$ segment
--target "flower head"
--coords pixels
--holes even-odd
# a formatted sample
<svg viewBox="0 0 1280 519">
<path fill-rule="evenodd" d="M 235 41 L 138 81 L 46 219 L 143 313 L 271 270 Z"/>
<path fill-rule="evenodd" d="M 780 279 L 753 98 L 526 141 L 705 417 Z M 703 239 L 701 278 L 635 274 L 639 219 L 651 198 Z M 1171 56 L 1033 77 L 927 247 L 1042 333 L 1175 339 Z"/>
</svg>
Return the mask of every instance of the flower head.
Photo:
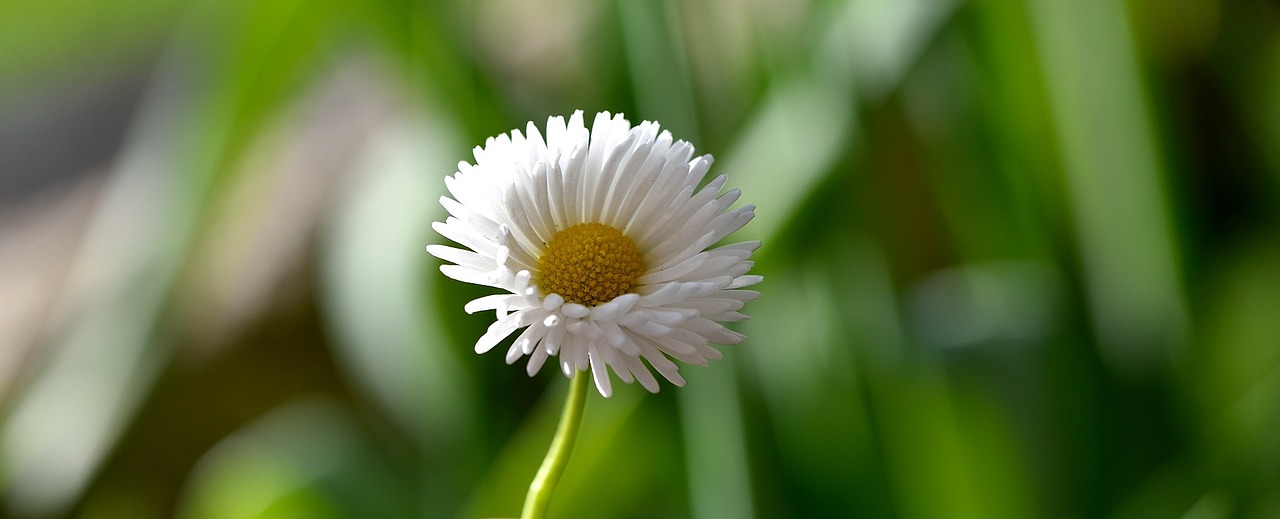
<svg viewBox="0 0 1280 519">
<path fill-rule="evenodd" d="M 737 344 L 746 338 L 720 324 L 747 318 L 739 310 L 760 293 L 742 288 L 758 283 L 762 277 L 746 274 L 754 264 L 749 258 L 760 242 L 745 242 L 709 248 L 754 218 L 752 204 L 729 210 L 740 194 L 736 189 L 720 194 L 727 178 L 722 174 L 699 188 L 713 161 L 709 154 L 692 159 L 693 147 L 647 121 L 633 127 L 621 114 L 598 113 L 590 130 L 584 124 L 581 110 L 568 119 L 550 117 L 545 138 L 531 121 L 525 130 L 490 138 L 474 151 L 475 163 L 460 162 L 458 172 L 445 180 L 452 197 L 440 198 L 450 217 L 432 225 L 436 231 L 467 249 L 430 244 L 426 251 L 447 262 L 440 270 L 455 280 L 498 288 L 504 292 L 477 298 L 464 306 L 468 313 L 495 309 L 498 318 L 474 346 L 478 353 L 486 352 L 523 327 L 506 354 L 508 364 L 528 355 L 527 371 L 532 377 L 550 357 L 557 357 L 566 377 L 590 368 L 599 392 L 607 398 L 612 392 L 608 368 L 626 383 L 636 381 L 653 393 L 659 386 L 646 364 L 678 387 L 686 383 L 672 359 L 701 366 L 722 356 L 711 344 Z"/>
</svg>

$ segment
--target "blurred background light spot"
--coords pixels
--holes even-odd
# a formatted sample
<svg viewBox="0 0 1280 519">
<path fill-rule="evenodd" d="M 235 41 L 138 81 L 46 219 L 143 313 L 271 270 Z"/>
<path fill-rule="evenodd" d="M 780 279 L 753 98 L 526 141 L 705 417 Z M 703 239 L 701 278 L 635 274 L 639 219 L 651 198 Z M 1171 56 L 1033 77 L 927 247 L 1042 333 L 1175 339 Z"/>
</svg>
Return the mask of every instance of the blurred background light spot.
<svg viewBox="0 0 1280 519">
<path fill-rule="evenodd" d="M 303 400 L 282 406 L 224 440 L 208 452 L 195 468 L 178 517 L 194 519 L 275 518 L 330 518 L 345 517 L 343 510 L 319 488 L 325 478 L 352 467 L 354 456 L 358 456 L 358 436 L 346 413 L 334 404 L 320 400 Z"/>
<path fill-rule="evenodd" d="M 1045 264 L 1009 261 L 970 265 L 942 270 L 924 279 L 912 290 L 910 299 L 911 321 L 925 343 L 940 349 L 988 344 L 994 342 L 1032 344 L 1045 340 L 1048 336 L 1061 303 L 1059 283 L 1052 270 Z"/>
</svg>

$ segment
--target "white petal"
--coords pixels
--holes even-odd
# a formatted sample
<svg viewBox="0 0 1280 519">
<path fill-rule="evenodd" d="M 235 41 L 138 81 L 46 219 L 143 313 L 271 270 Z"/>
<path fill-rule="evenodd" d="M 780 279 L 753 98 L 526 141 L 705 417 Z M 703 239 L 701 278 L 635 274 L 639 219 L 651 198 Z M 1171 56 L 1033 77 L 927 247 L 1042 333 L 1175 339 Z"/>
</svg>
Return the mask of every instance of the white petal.
<svg viewBox="0 0 1280 519">
<path fill-rule="evenodd" d="M 754 285 L 760 283 L 763 279 L 763 277 L 758 275 L 746 275 L 735 278 L 728 288 L 733 289 Z"/>
<path fill-rule="evenodd" d="M 760 298 L 760 292 L 753 290 L 736 290 L 725 290 L 716 294 L 715 297 L 722 298 L 728 298 L 737 299 L 743 301 L 752 301 Z"/>
<path fill-rule="evenodd" d="M 518 304 L 522 302 L 522 297 L 509 294 L 495 294 L 479 297 L 469 302 L 464 305 L 464 311 L 469 314 L 473 314 L 481 311 L 490 310 L 505 310 L 509 308 L 514 304 Z"/>
<path fill-rule="evenodd" d="M 627 357 L 624 360 L 628 369 L 634 376 L 637 381 L 647 390 L 652 393 L 658 393 L 659 387 L 657 381 L 649 370 L 638 357 Z"/>
<path fill-rule="evenodd" d="M 653 270 L 637 279 L 636 283 L 642 285 L 667 282 L 683 278 L 698 269 L 709 259 L 709 255 L 705 254 L 696 254 L 674 265 L 657 270 Z"/>
<path fill-rule="evenodd" d="M 527 265 L 536 265 L 543 248 L 541 240 L 538 240 L 529 224 L 530 216 L 526 214 L 525 209 L 519 200 L 515 189 L 506 191 L 505 207 L 512 224 L 508 225 L 511 235 L 518 247 L 512 247 L 512 256 Z"/>
<path fill-rule="evenodd" d="M 711 221 L 707 226 L 714 229 L 716 234 L 716 242 L 739 229 L 755 217 L 755 205 L 749 204 L 740 209 L 722 214 Z"/>
<path fill-rule="evenodd" d="M 482 335 L 475 345 L 474 350 L 478 353 L 486 353 L 518 328 L 519 314 L 511 314 L 500 320 L 496 321 L 489 326 L 485 334 Z"/>
<path fill-rule="evenodd" d="M 596 321 L 596 322 L 610 346 L 628 355 L 637 355 L 639 352 L 632 342 L 630 338 L 616 323 L 609 321 Z"/>
<path fill-rule="evenodd" d="M 576 303 L 565 303 L 560 310 L 565 316 L 573 318 L 582 318 L 587 317 L 590 313 L 590 309 L 589 309 L 583 305 Z"/>
<path fill-rule="evenodd" d="M 543 350 L 549 355 L 554 355 L 558 354 L 565 338 L 567 331 L 564 326 L 558 326 L 550 328 L 542 344 Z"/>
<path fill-rule="evenodd" d="M 456 265 L 441 265 L 440 269 L 443 274 L 455 280 L 467 283 L 491 286 L 496 286 L 491 280 L 490 271 L 481 271 L 473 268 Z"/>
<path fill-rule="evenodd" d="M 444 222 L 433 222 L 432 227 L 439 234 L 476 252 L 490 257 L 496 252 L 497 244 L 470 228 L 463 225 L 455 218 L 450 217 Z"/>
<path fill-rule="evenodd" d="M 624 141 L 610 147 L 604 156 L 604 161 L 592 169 L 598 174 L 593 175 L 587 186 L 585 205 L 585 215 L 586 221 L 598 221 L 602 219 L 604 203 L 609 193 L 613 189 L 620 176 L 619 164 L 634 145 L 636 140 L 636 135 L 627 135 Z"/>
<path fill-rule="evenodd" d="M 459 265 L 481 271 L 490 271 L 496 269 L 498 265 L 493 258 L 484 256 L 471 251 L 440 245 L 427 245 L 426 251 L 439 259 Z"/>
<path fill-rule="evenodd" d="M 698 352 L 701 355 L 706 359 L 713 360 L 721 359 L 723 356 L 721 352 L 705 343 L 697 346 Z"/>
<path fill-rule="evenodd" d="M 626 360 L 633 357 L 628 356 L 620 358 L 617 362 L 609 364 L 610 367 L 617 376 L 621 380 L 625 383 L 631 383 L 635 380 L 630 370 L 626 366 Z"/>
<path fill-rule="evenodd" d="M 579 147 L 570 154 L 568 163 L 563 167 L 563 193 L 561 197 L 564 203 L 564 217 L 567 227 L 586 222 L 582 199 L 584 171 L 586 167 L 588 149 L 584 147 Z"/>
<path fill-rule="evenodd" d="M 505 361 L 508 365 L 515 364 L 513 363 L 524 355 L 518 342 L 512 344 L 509 348 L 507 353 L 505 357 Z"/>
<path fill-rule="evenodd" d="M 746 336 L 733 330 L 726 329 L 707 337 L 708 341 L 719 344 L 726 344 L 730 345 L 734 344 L 738 344 L 746 340 Z"/>
<path fill-rule="evenodd" d="M 669 199 L 662 199 L 662 203 L 658 203 L 651 208 L 645 208 L 651 212 L 657 212 L 647 216 L 639 222 L 632 221 L 637 228 L 633 231 L 628 233 L 641 249 L 647 250 L 658 244 L 671 221 L 681 221 L 675 219 L 695 189 L 693 185 L 684 185 L 678 194 Z"/>
<path fill-rule="evenodd" d="M 616 168 L 611 184 L 604 194 L 599 212 L 599 221 L 616 228 L 620 225 L 617 219 L 617 209 L 622 203 L 628 194 L 634 191 L 634 186 L 639 168 L 644 164 L 652 149 L 652 141 L 640 141 L 633 146 L 629 146 L 620 156 L 617 163 L 612 167 Z"/>
<path fill-rule="evenodd" d="M 734 256 L 730 255 L 724 255 L 717 257 L 712 257 L 694 270 L 688 272 L 680 279 L 687 280 L 701 280 L 725 274 L 732 276 L 742 275 L 754 265 L 754 263 L 741 260 Z"/>
<path fill-rule="evenodd" d="M 546 348 L 537 348 L 530 354 L 530 358 L 526 366 L 526 371 L 529 376 L 533 376 L 541 369 L 549 355 L 547 352 Z"/>
<path fill-rule="evenodd" d="M 549 311 L 554 311 L 560 308 L 565 302 L 563 297 L 558 294 L 553 293 L 544 297 L 543 302 L 543 308 Z"/>
<path fill-rule="evenodd" d="M 530 252 L 540 252 L 543 248 L 544 244 L 549 242 L 555 233 L 555 228 L 551 218 L 550 212 L 547 207 L 545 188 L 546 184 L 546 162 L 540 161 L 535 165 L 531 178 L 526 181 L 512 186 L 510 192 L 514 194 L 514 203 L 519 205 L 522 227 L 528 232 L 532 245 L 536 248 Z M 535 257 L 541 254 L 534 254 Z"/>
<path fill-rule="evenodd" d="M 570 320 L 564 327 L 568 332 L 574 336 L 588 337 L 591 333 L 593 329 L 588 322 L 579 320 Z"/>
<path fill-rule="evenodd" d="M 548 118 L 548 122 L 546 128 L 546 141 L 549 154 L 554 154 L 559 151 L 566 145 L 566 141 L 570 138 L 564 118 L 561 116 L 553 116 Z"/>
<path fill-rule="evenodd" d="M 727 276 L 722 276 L 708 280 L 693 282 L 673 282 L 663 285 L 657 290 L 641 297 L 638 306 L 646 308 L 660 307 L 689 298 L 707 295 L 728 285 L 732 280 Z"/>
<path fill-rule="evenodd" d="M 612 393 L 612 388 L 606 365 L 599 360 L 599 354 L 593 351 L 589 355 L 591 370 L 597 388 L 604 397 L 609 398 Z"/>
<path fill-rule="evenodd" d="M 653 235 L 662 222 L 666 222 L 663 216 L 672 212 L 679 206 L 682 200 L 688 200 L 696 186 L 683 184 L 673 180 L 668 180 L 661 189 L 655 188 L 647 198 L 642 202 L 636 213 L 623 230 L 626 235 L 642 245 L 646 242 L 641 240 Z"/>
<path fill-rule="evenodd" d="M 650 196 L 650 192 L 658 185 L 658 181 L 666 163 L 666 155 L 671 145 L 671 137 L 669 133 L 664 131 L 654 143 L 644 161 L 635 167 L 631 182 L 628 188 L 622 192 L 622 197 L 613 207 L 614 212 L 608 219 L 609 224 L 625 231 L 644 200 Z"/>
<path fill-rule="evenodd" d="M 606 320 L 613 320 L 632 310 L 641 297 L 637 294 L 632 293 L 619 296 L 608 302 L 590 309 L 590 318 L 597 321 Z M 584 316 L 575 316 L 578 317 L 586 317 Z"/>
<path fill-rule="evenodd" d="M 535 321 L 527 327 L 523 333 L 512 344 L 518 347 L 523 354 L 529 354 L 536 349 L 537 345 L 541 342 L 547 333 L 547 328 L 540 322 Z"/>
<path fill-rule="evenodd" d="M 697 357 L 697 343 L 687 343 L 672 334 L 666 334 L 666 335 L 648 338 L 658 345 L 660 350 L 667 354 L 682 360 L 696 364 L 705 365 L 705 362 L 701 358 Z"/>
<path fill-rule="evenodd" d="M 583 337 L 579 335 L 572 335 L 568 337 L 568 341 L 572 346 L 570 353 L 575 366 L 580 371 L 588 370 L 589 364 L 588 354 L 590 346 L 589 342 Z"/>
<path fill-rule="evenodd" d="M 641 343 L 640 346 L 643 352 L 643 356 L 655 370 L 670 382 L 680 387 L 685 386 L 685 381 L 682 376 L 678 374 L 678 367 L 664 356 L 661 352 L 649 345 Z"/>
<path fill-rule="evenodd" d="M 557 232 L 568 227 L 569 216 L 566 212 L 565 191 L 565 179 L 562 166 L 558 163 L 554 163 L 549 168 L 545 179 L 548 211 L 554 227 Z"/>
<path fill-rule="evenodd" d="M 635 325 L 628 325 L 627 328 L 640 334 L 652 338 L 667 335 L 673 331 L 672 327 L 649 321 L 644 321 L 643 323 Z"/>
<path fill-rule="evenodd" d="M 696 310 L 671 307 L 664 307 L 660 309 L 652 308 L 642 310 L 649 321 L 670 326 L 679 325 L 697 314 Z"/>
</svg>

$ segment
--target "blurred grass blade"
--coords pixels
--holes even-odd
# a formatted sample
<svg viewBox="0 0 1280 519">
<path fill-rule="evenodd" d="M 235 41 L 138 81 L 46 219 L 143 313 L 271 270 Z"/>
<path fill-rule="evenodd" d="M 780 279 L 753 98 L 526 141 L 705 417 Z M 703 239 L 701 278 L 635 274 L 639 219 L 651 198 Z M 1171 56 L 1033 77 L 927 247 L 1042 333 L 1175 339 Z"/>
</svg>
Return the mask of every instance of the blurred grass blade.
<svg viewBox="0 0 1280 519">
<path fill-rule="evenodd" d="M 401 420 L 422 438 L 457 438 L 470 422 L 474 385 L 444 333 L 443 317 L 462 310 L 438 307 L 432 294 L 440 276 L 423 263 L 429 262 L 422 247 L 437 240 L 429 222 L 443 218 L 443 210 L 422 210 L 444 193 L 443 175 L 426 175 L 423 171 L 446 171 L 453 136 L 446 127 L 421 121 L 396 121 L 370 142 L 372 146 L 356 167 L 354 179 L 332 222 L 325 248 L 322 284 L 323 303 L 346 367 Z"/>
<path fill-rule="evenodd" d="M 1063 165 L 1086 281 L 1089 309 L 1102 353 L 1114 368 L 1142 372 L 1166 366 L 1187 340 L 1188 327 L 1179 260 L 1162 161 L 1158 154 L 1133 42 L 1126 4 L 1109 0 L 1080 0 L 1071 2 L 1031 1 L 1031 11 L 1063 157 Z"/>
<path fill-rule="evenodd" d="M 183 177 L 170 174 L 181 162 L 194 119 L 188 108 L 200 93 L 181 91 L 176 81 L 158 81 L 123 155 L 117 164 L 72 269 L 67 290 L 61 293 L 54 321 L 61 329 L 50 339 L 50 358 L 28 386 L 20 390 L 0 432 L 0 451 L 9 505 L 22 513 L 42 515 L 60 512 L 72 503 L 116 440 L 168 357 L 168 344 L 152 335 L 160 321 L 164 300 L 178 271 L 184 246 L 195 220 L 194 211 L 179 202 L 188 196 Z"/>
<path fill-rule="evenodd" d="M 837 8 L 826 42 L 827 51 L 841 50 L 838 54 L 853 57 L 852 61 L 834 68 L 831 72 L 848 74 L 852 64 L 863 95 L 875 101 L 897 88 L 922 53 L 936 36 L 955 7 L 956 0 L 849 0 Z"/>
<path fill-rule="evenodd" d="M 461 315 L 462 309 L 444 307 L 436 295 L 441 279 L 422 247 L 437 240 L 429 222 L 443 218 L 443 210 L 434 201 L 444 193 L 443 176 L 452 169 L 449 157 L 457 139 L 449 127 L 434 120 L 392 121 L 372 142 L 372 146 L 358 163 L 348 192 L 336 209 L 322 252 L 321 299 L 328 327 L 335 338 L 338 363 L 361 391 L 373 397 L 412 438 L 424 463 L 420 499 L 431 511 L 455 510 L 468 482 L 457 475 L 466 473 L 475 450 L 465 448 L 473 440 L 480 410 L 476 382 L 460 357 L 471 351 L 449 339 L 445 320 Z M 453 476 L 434 465 L 451 467 Z"/>
<path fill-rule="evenodd" d="M 794 216 L 825 177 L 839 173 L 831 169 L 840 158 L 856 153 L 861 137 L 858 130 L 859 96 L 873 99 L 896 87 L 952 10 L 953 2 L 890 2 L 882 0 L 850 0 L 829 6 L 828 16 L 816 16 L 811 22 L 816 44 L 798 65 L 779 70 L 775 80 L 723 160 L 721 170 L 732 175 L 746 197 L 759 207 L 757 219 L 743 231 L 748 237 L 768 241 Z"/>
<path fill-rule="evenodd" d="M 237 4 L 193 4 L 156 74 L 145 106 L 86 239 L 57 317 L 64 329 L 54 334 L 50 361 L 20 395 L 0 434 L 0 453 L 10 506 L 27 514 L 56 514 L 72 505 L 129 423 L 173 351 L 172 338 L 163 334 L 168 296 L 186 261 L 216 180 L 261 119 L 272 113 L 315 49 L 304 35 L 314 38 L 328 11 L 313 6 L 303 9 L 300 2 L 280 2 L 239 13 Z M 239 41 L 242 46 L 227 59 L 209 59 L 209 45 Z M 228 16 L 244 25 L 205 25 L 201 22 Z"/>
<path fill-rule="evenodd" d="M 639 114 L 627 114 L 633 118 L 658 121 L 675 136 L 697 145 L 702 142 L 688 67 L 688 58 L 684 50 L 683 34 L 677 8 L 671 0 L 642 1 L 621 0 L 617 2 L 628 65 Z"/>
</svg>

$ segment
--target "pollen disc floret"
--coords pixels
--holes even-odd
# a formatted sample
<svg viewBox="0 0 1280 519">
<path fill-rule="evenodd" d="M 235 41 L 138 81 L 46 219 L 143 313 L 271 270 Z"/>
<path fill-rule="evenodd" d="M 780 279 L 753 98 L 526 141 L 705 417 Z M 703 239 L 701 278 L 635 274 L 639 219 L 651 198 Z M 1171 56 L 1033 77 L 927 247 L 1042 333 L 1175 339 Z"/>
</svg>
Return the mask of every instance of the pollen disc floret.
<svg viewBox="0 0 1280 519">
<path fill-rule="evenodd" d="M 738 344 L 746 338 L 722 324 L 747 318 L 739 310 L 760 293 L 745 288 L 762 280 L 748 273 L 754 264 L 749 258 L 760 242 L 750 241 L 712 247 L 754 218 L 754 205 L 731 208 L 740 196 L 736 189 L 721 193 L 727 178 L 721 174 L 699 188 L 713 161 L 710 155 L 693 157 L 694 148 L 648 121 L 633 126 L 619 114 L 599 113 L 588 130 L 580 110 L 568 118 L 550 117 L 544 134 L 533 124 L 493 138 L 474 150 L 475 163 L 461 162 L 457 173 L 445 179 L 451 196 L 440 199 L 450 216 L 432 227 L 463 248 L 431 244 L 426 250 L 449 263 L 440 267 L 444 274 L 459 281 L 490 286 L 502 291 L 467 302 L 466 312 L 495 310 L 497 319 L 474 345 L 477 353 L 485 353 L 523 328 L 506 353 L 508 364 L 528 355 L 527 372 L 532 375 L 554 356 L 566 377 L 589 369 L 601 394 L 611 395 L 610 369 L 623 382 L 637 382 L 654 393 L 659 387 L 652 370 L 679 387 L 685 384 L 674 360 L 702 366 L 722 355 L 712 344 Z"/>
<path fill-rule="evenodd" d="M 591 307 L 607 302 L 632 291 L 636 280 L 643 274 L 642 258 L 635 244 L 620 231 L 607 225 L 592 222 L 574 225 L 555 234 L 547 244 L 539 261 L 535 281 L 543 295 L 558 294 L 567 301 Z"/>
</svg>

